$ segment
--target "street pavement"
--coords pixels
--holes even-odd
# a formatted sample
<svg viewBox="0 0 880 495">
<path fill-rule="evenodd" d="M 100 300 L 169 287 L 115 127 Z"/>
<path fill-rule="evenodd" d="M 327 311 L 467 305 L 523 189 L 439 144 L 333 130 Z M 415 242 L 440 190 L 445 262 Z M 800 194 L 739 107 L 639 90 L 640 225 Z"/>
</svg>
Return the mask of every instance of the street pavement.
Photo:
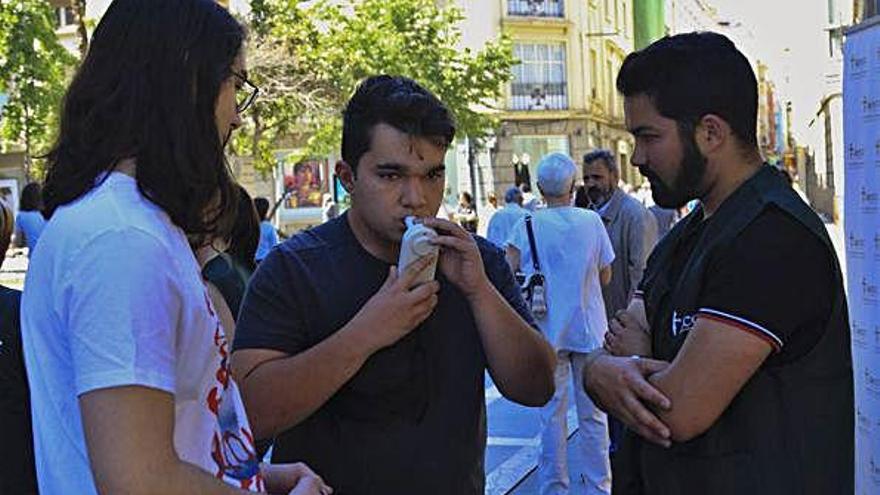
<svg viewBox="0 0 880 495">
<path fill-rule="evenodd" d="M 13 249 L 7 255 L 0 268 L 0 285 L 18 289 L 22 289 L 28 262 L 24 249 Z"/>
<path fill-rule="evenodd" d="M 524 495 L 538 493 L 536 476 L 529 476 L 536 469 L 540 445 L 540 409 L 521 406 L 504 399 L 487 375 L 486 380 L 486 393 L 488 437 L 485 459 L 486 481 L 486 495 L 520 494 Z M 579 494 L 578 486 L 586 486 L 579 483 L 580 476 L 576 467 L 583 464 L 572 458 L 569 465 L 572 481 L 572 495 Z M 577 426 L 574 406 L 568 412 L 568 429 L 571 436 L 576 430 Z"/>
</svg>

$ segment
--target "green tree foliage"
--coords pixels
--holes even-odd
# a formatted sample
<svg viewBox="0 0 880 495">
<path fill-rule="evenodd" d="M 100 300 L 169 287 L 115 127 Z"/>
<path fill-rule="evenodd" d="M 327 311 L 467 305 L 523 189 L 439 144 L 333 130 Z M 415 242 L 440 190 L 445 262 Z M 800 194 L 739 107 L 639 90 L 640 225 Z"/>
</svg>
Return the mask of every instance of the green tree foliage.
<svg viewBox="0 0 880 495">
<path fill-rule="evenodd" d="M 0 138 L 5 152 L 11 147 L 21 146 L 24 150 L 27 175 L 39 175 L 39 168 L 32 170 L 33 159 L 46 151 L 52 139 L 69 73 L 76 63 L 76 58 L 60 45 L 55 32 L 55 10 L 46 0 L 0 0 L 0 91 L 9 98 L 0 115 Z"/>
<path fill-rule="evenodd" d="M 491 108 L 501 98 L 504 86 L 511 78 L 511 68 L 517 62 L 513 56 L 510 41 L 505 35 L 477 50 L 460 47 L 462 10 L 454 5 L 439 6 L 437 0 L 347 0 L 304 2 L 293 0 L 253 0 L 249 62 L 254 80 L 262 91 L 247 130 L 237 141 L 240 151 L 250 153 L 256 150 L 258 168 L 272 167 L 271 149 L 284 146 L 284 142 L 307 143 L 304 153 L 321 155 L 337 149 L 341 138 L 341 110 L 359 82 L 370 75 L 384 73 L 411 77 L 435 93 L 455 114 L 460 135 L 478 139 L 498 125 Z"/>
</svg>

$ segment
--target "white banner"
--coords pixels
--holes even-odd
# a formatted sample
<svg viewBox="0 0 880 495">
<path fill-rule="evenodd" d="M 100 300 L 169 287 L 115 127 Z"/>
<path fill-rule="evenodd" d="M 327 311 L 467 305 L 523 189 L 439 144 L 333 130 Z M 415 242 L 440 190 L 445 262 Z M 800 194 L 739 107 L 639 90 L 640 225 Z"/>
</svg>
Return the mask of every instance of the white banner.
<svg viewBox="0 0 880 495">
<path fill-rule="evenodd" d="M 848 296 L 852 334 L 854 375 L 856 406 L 856 491 L 858 495 L 880 494 L 880 23 L 848 33 L 845 48 L 844 87 L 845 221 Z"/>
</svg>

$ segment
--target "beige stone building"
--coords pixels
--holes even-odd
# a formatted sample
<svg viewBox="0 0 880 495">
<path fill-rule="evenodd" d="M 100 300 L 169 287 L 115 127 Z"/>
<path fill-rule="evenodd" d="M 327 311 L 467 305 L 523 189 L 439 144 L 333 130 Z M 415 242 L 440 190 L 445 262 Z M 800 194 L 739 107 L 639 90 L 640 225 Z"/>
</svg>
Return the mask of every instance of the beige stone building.
<svg viewBox="0 0 880 495">
<path fill-rule="evenodd" d="M 486 152 L 481 154 L 476 175 L 478 196 L 481 200 L 492 190 L 499 194 L 515 183 L 514 159 L 521 161 L 527 156 L 532 185 L 534 189 L 537 163 L 543 155 L 555 151 L 567 152 L 579 163 L 583 154 L 597 147 L 614 150 L 622 163 L 628 164 L 633 143 L 624 126 L 622 100 L 615 87 L 615 78 L 625 56 L 633 50 L 632 0 L 457 0 L 466 13 L 463 28 L 465 46 L 477 48 L 505 32 L 513 39 L 515 56 L 522 62 L 513 69 L 513 80 L 505 90 L 505 98 L 496 106 L 501 123 Z M 450 176 L 452 189 L 471 190 L 466 158 L 466 146 L 460 146 L 450 159 L 455 165 Z M 623 179 L 637 184 L 641 179 L 633 167 L 623 166 Z"/>
</svg>

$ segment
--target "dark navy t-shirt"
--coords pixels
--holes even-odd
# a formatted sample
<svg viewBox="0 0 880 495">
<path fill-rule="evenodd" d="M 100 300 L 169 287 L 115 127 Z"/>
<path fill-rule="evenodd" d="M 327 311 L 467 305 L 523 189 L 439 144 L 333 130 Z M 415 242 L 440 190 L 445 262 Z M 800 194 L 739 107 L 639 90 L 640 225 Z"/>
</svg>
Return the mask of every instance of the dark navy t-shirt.
<svg viewBox="0 0 880 495">
<path fill-rule="evenodd" d="M 473 313 L 464 295 L 438 272 L 439 302 L 431 316 L 403 339 L 371 356 L 357 374 L 312 416 L 277 437 L 273 453 L 273 462 L 305 461 L 339 494 L 482 494 L 484 490 L 483 458 L 486 438 L 484 379 L 486 361 Z M 243 301 L 234 342 L 234 349 L 260 348 L 278 350 L 293 355 L 307 350 L 342 328 L 381 287 L 388 275 L 389 265 L 369 254 L 355 238 L 345 215 L 300 234 L 277 246 L 258 267 Z M 480 237 L 476 237 L 489 280 L 525 320 L 535 327 L 501 250 Z"/>
</svg>

